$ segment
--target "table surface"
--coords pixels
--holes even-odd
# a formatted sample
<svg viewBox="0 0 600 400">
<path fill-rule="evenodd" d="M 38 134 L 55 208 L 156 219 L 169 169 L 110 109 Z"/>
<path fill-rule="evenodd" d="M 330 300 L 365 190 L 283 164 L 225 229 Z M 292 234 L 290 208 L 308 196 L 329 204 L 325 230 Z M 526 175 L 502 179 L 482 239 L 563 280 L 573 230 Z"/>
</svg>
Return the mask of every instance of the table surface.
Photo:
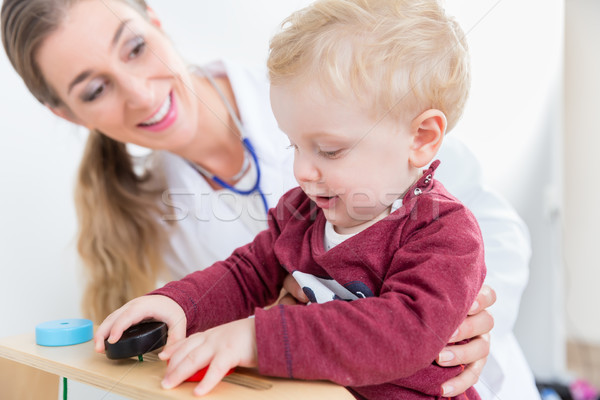
<svg viewBox="0 0 600 400">
<path fill-rule="evenodd" d="M 126 397 L 150 399 L 199 399 L 191 394 L 195 383 L 185 383 L 172 390 L 161 389 L 160 383 L 164 374 L 166 363 L 158 359 L 155 353 L 146 354 L 142 363 L 136 359 L 110 360 L 94 351 L 92 341 L 72 346 L 56 347 L 44 347 L 36 344 L 34 333 L 9 337 L 0 338 L 0 357 L 8 359 L 61 376 L 98 387 Z M 223 381 L 203 399 L 240 399 L 287 400 L 314 398 L 333 400 L 341 399 L 350 400 L 354 398 L 346 389 L 333 383 L 321 381 L 301 381 L 260 376 L 253 369 L 237 368 L 233 375 L 272 385 L 269 389 L 263 390 L 252 389 Z"/>
</svg>

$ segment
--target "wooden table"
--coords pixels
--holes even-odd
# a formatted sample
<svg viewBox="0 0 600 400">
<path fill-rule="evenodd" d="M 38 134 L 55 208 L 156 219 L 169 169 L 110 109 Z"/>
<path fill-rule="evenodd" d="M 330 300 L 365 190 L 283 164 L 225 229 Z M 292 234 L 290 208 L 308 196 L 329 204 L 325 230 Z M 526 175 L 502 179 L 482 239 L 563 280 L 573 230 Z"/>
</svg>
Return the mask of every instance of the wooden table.
<svg viewBox="0 0 600 400">
<path fill-rule="evenodd" d="M 164 374 L 166 363 L 160 360 L 152 353 L 145 355 L 143 363 L 133 359 L 115 361 L 107 359 L 104 355 L 94 352 L 92 341 L 72 346 L 56 347 L 44 347 L 36 344 L 34 333 L 3 338 L 0 338 L 0 356 L 44 371 L 98 387 L 123 396 L 138 399 L 199 399 L 191 394 L 195 383 L 185 383 L 172 390 L 161 389 L 160 383 Z M 211 393 L 201 398 L 210 400 L 225 399 L 241 399 L 282 400 L 307 399 L 350 400 L 355 398 L 342 387 L 329 382 L 317 381 L 304 381 L 273 378 L 261 376 L 251 369 L 237 368 L 235 374 L 261 382 L 271 384 L 271 388 L 264 390 L 257 390 L 222 381 Z"/>
</svg>

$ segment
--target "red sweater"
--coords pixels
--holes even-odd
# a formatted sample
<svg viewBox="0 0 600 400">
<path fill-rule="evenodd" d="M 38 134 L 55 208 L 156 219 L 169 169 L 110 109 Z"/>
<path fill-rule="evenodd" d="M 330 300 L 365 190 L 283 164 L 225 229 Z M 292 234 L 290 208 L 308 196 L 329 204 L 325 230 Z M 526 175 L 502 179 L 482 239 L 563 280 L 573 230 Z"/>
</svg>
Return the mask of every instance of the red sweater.
<svg viewBox="0 0 600 400">
<path fill-rule="evenodd" d="M 435 162 L 403 198 L 403 206 L 385 218 L 326 252 L 324 248 L 325 216 L 298 187 L 289 191 L 269 213 L 269 228 L 258 235 L 253 242 L 236 250 L 229 258 L 202 271 L 196 272 L 151 293 L 167 295 L 183 307 L 188 321 L 188 334 L 255 314 L 259 372 L 266 375 L 302 379 L 329 380 L 348 387 L 357 398 L 378 399 L 433 399 L 441 396 L 441 384 L 460 373 L 464 367 L 443 368 L 433 361 L 466 315 L 482 284 L 485 274 L 483 244 L 479 228 L 472 214 L 431 177 L 439 162 Z M 337 300 L 319 304 L 287 306 L 280 305 L 266 310 L 262 308 L 277 299 L 285 275 L 296 272 L 303 276 L 314 275 L 315 280 L 333 288 Z M 456 399 L 473 400 L 480 398 L 472 387 Z M 311 295 L 311 288 L 304 288 Z"/>
</svg>

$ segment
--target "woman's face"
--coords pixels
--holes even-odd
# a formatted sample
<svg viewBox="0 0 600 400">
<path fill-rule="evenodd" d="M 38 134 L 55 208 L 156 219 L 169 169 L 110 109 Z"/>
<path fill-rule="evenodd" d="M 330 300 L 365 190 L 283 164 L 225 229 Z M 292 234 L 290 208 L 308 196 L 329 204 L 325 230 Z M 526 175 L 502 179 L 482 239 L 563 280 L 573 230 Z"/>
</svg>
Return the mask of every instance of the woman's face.
<svg viewBox="0 0 600 400">
<path fill-rule="evenodd" d="M 193 94 L 191 78 L 186 66 L 158 26 L 158 21 L 147 21 L 135 10 L 124 3 L 114 0 L 92 0 L 77 2 L 69 11 L 60 28 L 45 39 L 36 55 L 42 74 L 65 105 L 52 109 L 58 115 L 89 128 L 98 130 L 116 140 L 156 149 L 176 150 L 185 147 L 193 138 L 197 130 L 197 101 Z"/>
</svg>

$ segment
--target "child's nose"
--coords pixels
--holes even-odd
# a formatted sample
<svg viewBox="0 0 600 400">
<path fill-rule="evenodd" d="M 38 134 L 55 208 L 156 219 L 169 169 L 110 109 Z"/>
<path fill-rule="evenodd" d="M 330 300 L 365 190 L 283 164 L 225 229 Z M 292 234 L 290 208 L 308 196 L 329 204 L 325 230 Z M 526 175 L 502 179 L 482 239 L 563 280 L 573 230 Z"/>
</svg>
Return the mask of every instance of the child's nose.
<svg viewBox="0 0 600 400">
<path fill-rule="evenodd" d="M 294 172 L 297 182 L 316 182 L 321 180 L 321 174 L 319 170 L 309 157 L 301 155 L 296 152 L 294 162 Z"/>
</svg>

